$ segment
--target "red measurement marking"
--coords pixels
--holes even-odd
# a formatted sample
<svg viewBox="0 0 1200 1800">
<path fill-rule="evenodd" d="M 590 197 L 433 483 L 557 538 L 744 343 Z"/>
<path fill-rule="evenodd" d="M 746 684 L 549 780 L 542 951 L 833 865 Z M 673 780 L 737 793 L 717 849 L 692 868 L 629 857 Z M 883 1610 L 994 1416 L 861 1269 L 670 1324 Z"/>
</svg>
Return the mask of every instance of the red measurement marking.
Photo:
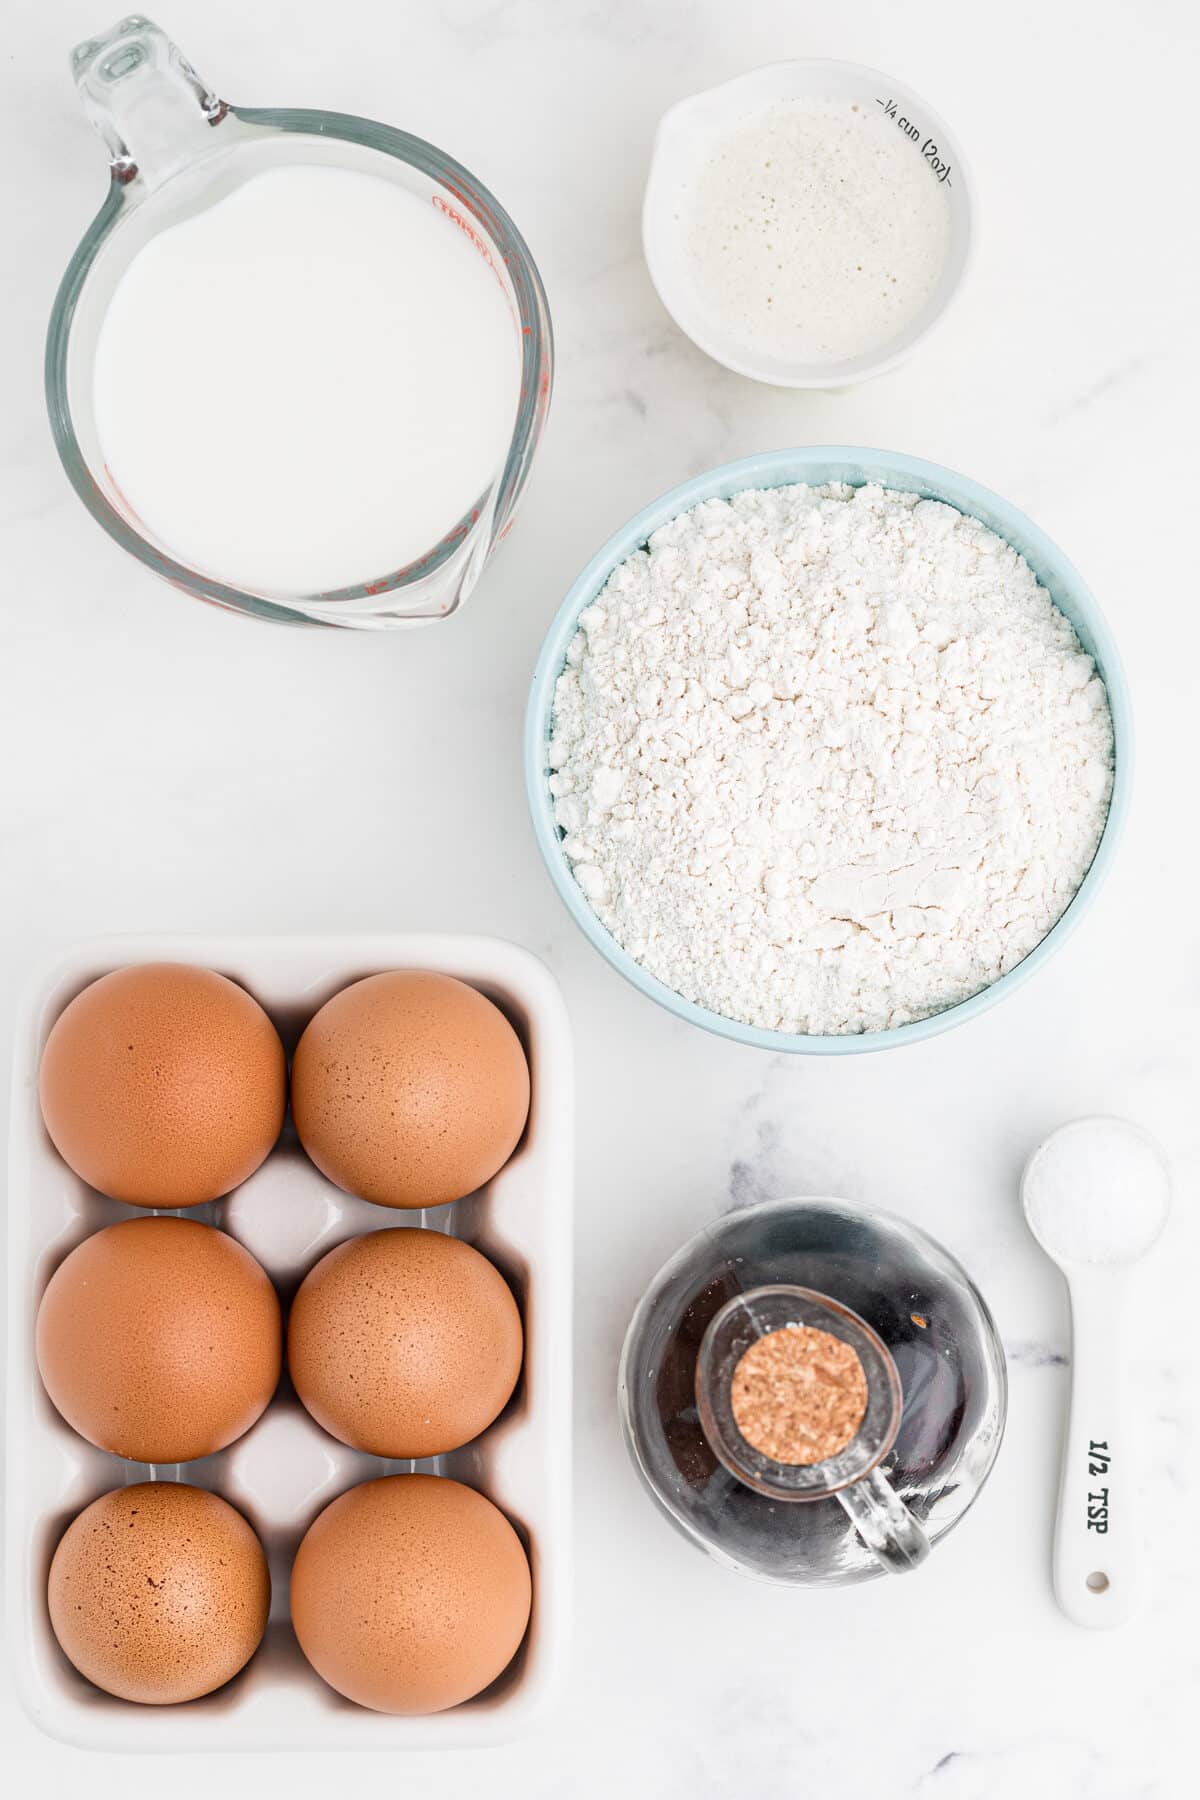
<svg viewBox="0 0 1200 1800">
<path fill-rule="evenodd" d="M 432 200 L 435 207 L 453 222 L 494 270 L 495 264 L 490 248 L 485 240 L 459 211 L 437 194 L 433 194 Z"/>
</svg>

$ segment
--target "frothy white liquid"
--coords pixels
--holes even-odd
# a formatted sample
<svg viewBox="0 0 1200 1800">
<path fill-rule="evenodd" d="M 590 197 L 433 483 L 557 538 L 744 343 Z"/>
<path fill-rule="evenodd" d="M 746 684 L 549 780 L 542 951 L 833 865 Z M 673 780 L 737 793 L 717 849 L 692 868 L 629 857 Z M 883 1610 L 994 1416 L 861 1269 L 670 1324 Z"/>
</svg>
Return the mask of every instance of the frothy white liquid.
<svg viewBox="0 0 1200 1800">
<path fill-rule="evenodd" d="M 686 203 L 688 257 L 698 299 L 720 329 L 754 352 L 817 366 L 840 362 L 884 346 L 912 322 L 933 293 L 950 245 L 948 196 L 918 148 L 889 120 L 865 104 L 842 99 L 806 98 L 777 104 L 733 125 L 698 173 Z"/>
<path fill-rule="evenodd" d="M 520 342 L 509 300 L 479 247 L 434 205 L 381 177 L 328 166 L 292 166 L 258 173 L 227 197 L 149 240 L 121 278 L 102 323 L 95 356 L 94 407 L 102 454 L 115 483 L 149 532 L 182 563 L 237 586 L 287 595 L 327 590 L 382 578 L 433 549 L 490 486 L 503 464 L 518 407 Z"/>
</svg>

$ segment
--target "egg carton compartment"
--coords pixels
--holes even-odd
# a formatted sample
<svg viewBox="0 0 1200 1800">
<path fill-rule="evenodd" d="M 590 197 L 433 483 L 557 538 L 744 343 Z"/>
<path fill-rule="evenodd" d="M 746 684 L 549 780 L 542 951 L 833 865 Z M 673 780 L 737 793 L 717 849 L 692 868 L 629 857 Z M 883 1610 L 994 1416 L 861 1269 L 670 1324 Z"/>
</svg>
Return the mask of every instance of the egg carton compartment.
<svg viewBox="0 0 1200 1800">
<path fill-rule="evenodd" d="M 555 982 L 535 957 L 511 944 L 483 937 L 373 935 L 292 938 L 146 937 L 102 940 L 72 949 L 36 980 L 19 1021 L 14 1056 L 8 1225 L 7 1594 L 10 1647 L 23 1700 L 35 1721 L 51 1734 L 86 1747 L 165 1751 L 253 1748 L 387 1748 L 483 1745 L 519 1734 L 548 1701 L 564 1671 L 569 1637 L 571 1545 L 572 1053 L 566 1010 Z M 221 1226 L 246 1247 L 271 1275 L 285 1308 L 307 1270 L 339 1242 L 366 1231 L 424 1226 L 461 1237 L 489 1256 L 506 1278 L 522 1308 L 525 1361 L 516 1391 L 501 1416 L 471 1445 L 434 1459 L 392 1461 L 356 1452 L 325 1433 L 299 1404 L 285 1373 L 275 1399 L 248 1433 L 215 1455 L 171 1468 L 129 1463 L 87 1444 L 59 1416 L 42 1387 L 33 1348 L 39 1300 L 54 1270 L 80 1240 L 118 1219 L 147 1215 L 95 1193 L 62 1162 L 44 1130 L 37 1098 L 37 1073 L 47 1033 L 67 1003 L 94 979 L 114 968 L 161 959 L 211 967 L 243 985 L 271 1015 L 290 1054 L 305 1024 L 330 996 L 361 977 L 391 968 L 429 969 L 460 977 L 494 1000 L 516 1028 L 530 1061 L 532 1098 L 526 1133 L 506 1166 L 476 1195 L 427 1212 L 400 1212 L 355 1199 L 328 1182 L 302 1152 L 289 1123 L 276 1150 L 246 1183 L 216 1202 L 176 1214 Z M 374 1713 L 338 1696 L 306 1663 L 289 1623 L 288 1582 L 294 1550 L 314 1516 L 338 1494 L 365 1479 L 413 1470 L 451 1476 L 485 1492 L 513 1522 L 530 1556 L 534 1613 L 515 1662 L 482 1696 L 443 1713 L 411 1718 Z M 48 1567 L 62 1532 L 81 1509 L 108 1489 L 151 1478 L 182 1480 L 218 1493 L 245 1514 L 264 1543 L 272 1578 L 271 1617 L 264 1643 L 244 1670 L 217 1693 L 179 1706 L 142 1706 L 107 1695 L 79 1676 L 56 1644 L 45 1603 Z"/>
</svg>

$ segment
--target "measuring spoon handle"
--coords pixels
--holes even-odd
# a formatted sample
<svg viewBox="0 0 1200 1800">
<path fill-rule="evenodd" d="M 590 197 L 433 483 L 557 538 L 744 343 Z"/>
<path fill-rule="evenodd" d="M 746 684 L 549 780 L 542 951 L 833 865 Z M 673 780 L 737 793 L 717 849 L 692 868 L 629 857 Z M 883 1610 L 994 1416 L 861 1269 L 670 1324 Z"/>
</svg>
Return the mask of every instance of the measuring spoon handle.
<svg viewBox="0 0 1200 1800">
<path fill-rule="evenodd" d="M 1125 1287 L 1124 1271 L 1091 1267 L 1070 1276 L 1073 1341 L 1070 1408 L 1065 1442 L 1054 1550 L 1054 1588 L 1060 1608 L 1076 1625 L 1102 1629 L 1124 1623 L 1135 1610 L 1137 1595 L 1137 1553 L 1132 1514 L 1133 1474 L 1130 1443 L 1122 1426 L 1123 1363 L 1121 1345 Z"/>
</svg>

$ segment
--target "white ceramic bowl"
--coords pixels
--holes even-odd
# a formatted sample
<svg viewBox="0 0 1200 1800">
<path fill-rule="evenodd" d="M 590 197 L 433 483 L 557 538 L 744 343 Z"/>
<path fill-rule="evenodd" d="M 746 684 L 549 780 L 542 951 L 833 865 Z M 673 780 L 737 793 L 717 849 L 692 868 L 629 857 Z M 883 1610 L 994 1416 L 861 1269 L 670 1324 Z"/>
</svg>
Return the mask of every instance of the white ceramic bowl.
<svg viewBox="0 0 1200 1800">
<path fill-rule="evenodd" d="M 572 1099 L 571 1044 L 565 1005 L 550 974 L 530 953 L 497 939 L 465 936 L 349 936 L 111 939 L 76 947 L 39 975 L 29 995 L 15 1038 L 8 1219 L 7 1600 L 10 1646 L 18 1686 L 30 1714 L 46 1732 L 86 1748 L 165 1751 L 437 1748 L 484 1745 L 519 1734 L 548 1700 L 564 1674 L 570 1618 Z M 115 966 L 162 959 L 212 966 L 247 987 L 273 1017 L 290 1052 L 304 1024 L 333 993 L 366 974 L 389 968 L 432 968 L 457 976 L 484 992 L 504 1009 L 526 1045 L 532 1076 L 531 1122 L 513 1157 L 479 1194 L 429 1212 L 400 1213 L 349 1197 L 324 1179 L 289 1136 L 242 1188 L 186 1215 L 222 1226 L 260 1259 L 286 1300 L 302 1276 L 334 1244 L 366 1230 L 424 1224 L 469 1240 L 501 1267 L 521 1302 L 527 1340 L 523 1376 L 514 1399 L 487 1432 L 460 1450 L 413 1465 L 362 1455 L 326 1435 L 300 1406 L 287 1383 L 249 1432 L 213 1457 L 154 1471 L 107 1454 L 76 1435 L 50 1404 L 33 1357 L 38 1300 L 55 1268 L 79 1240 L 118 1218 L 146 1215 L 100 1196 L 70 1171 L 50 1144 L 37 1103 L 37 1071 L 48 1030 L 71 997 Z M 335 1495 L 360 1481 L 413 1468 L 452 1476 L 486 1492 L 515 1523 L 529 1550 L 535 1596 L 530 1630 L 514 1663 L 483 1696 L 427 1717 L 396 1717 L 359 1708 L 325 1685 L 301 1654 L 287 1615 L 291 1556 L 310 1521 Z M 72 1518 L 102 1492 L 150 1476 L 209 1487 L 243 1511 L 265 1544 L 272 1575 L 272 1613 L 263 1644 L 244 1670 L 217 1692 L 184 1705 L 141 1706 L 103 1694 L 71 1667 L 52 1634 L 46 1603 L 47 1572 L 54 1548 Z"/>
<path fill-rule="evenodd" d="M 771 64 L 680 102 L 663 116 L 656 137 L 643 208 L 643 246 L 650 275 L 663 303 L 683 332 L 713 359 L 736 372 L 775 386 L 795 388 L 836 388 L 862 381 L 890 369 L 906 358 L 944 314 L 964 279 L 972 246 L 973 184 L 957 138 L 928 104 L 896 79 L 864 66 L 839 61 L 808 59 Z M 689 272 L 684 219 L 687 190 L 717 142 L 734 123 L 777 103 L 806 97 L 849 98 L 882 110 L 911 146 L 912 155 L 930 163 L 930 179 L 943 179 L 950 211 L 950 246 L 940 278 L 926 305 L 904 331 L 875 350 L 835 364 L 811 365 L 751 354 L 734 336 L 722 334 L 698 301 Z"/>
</svg>

